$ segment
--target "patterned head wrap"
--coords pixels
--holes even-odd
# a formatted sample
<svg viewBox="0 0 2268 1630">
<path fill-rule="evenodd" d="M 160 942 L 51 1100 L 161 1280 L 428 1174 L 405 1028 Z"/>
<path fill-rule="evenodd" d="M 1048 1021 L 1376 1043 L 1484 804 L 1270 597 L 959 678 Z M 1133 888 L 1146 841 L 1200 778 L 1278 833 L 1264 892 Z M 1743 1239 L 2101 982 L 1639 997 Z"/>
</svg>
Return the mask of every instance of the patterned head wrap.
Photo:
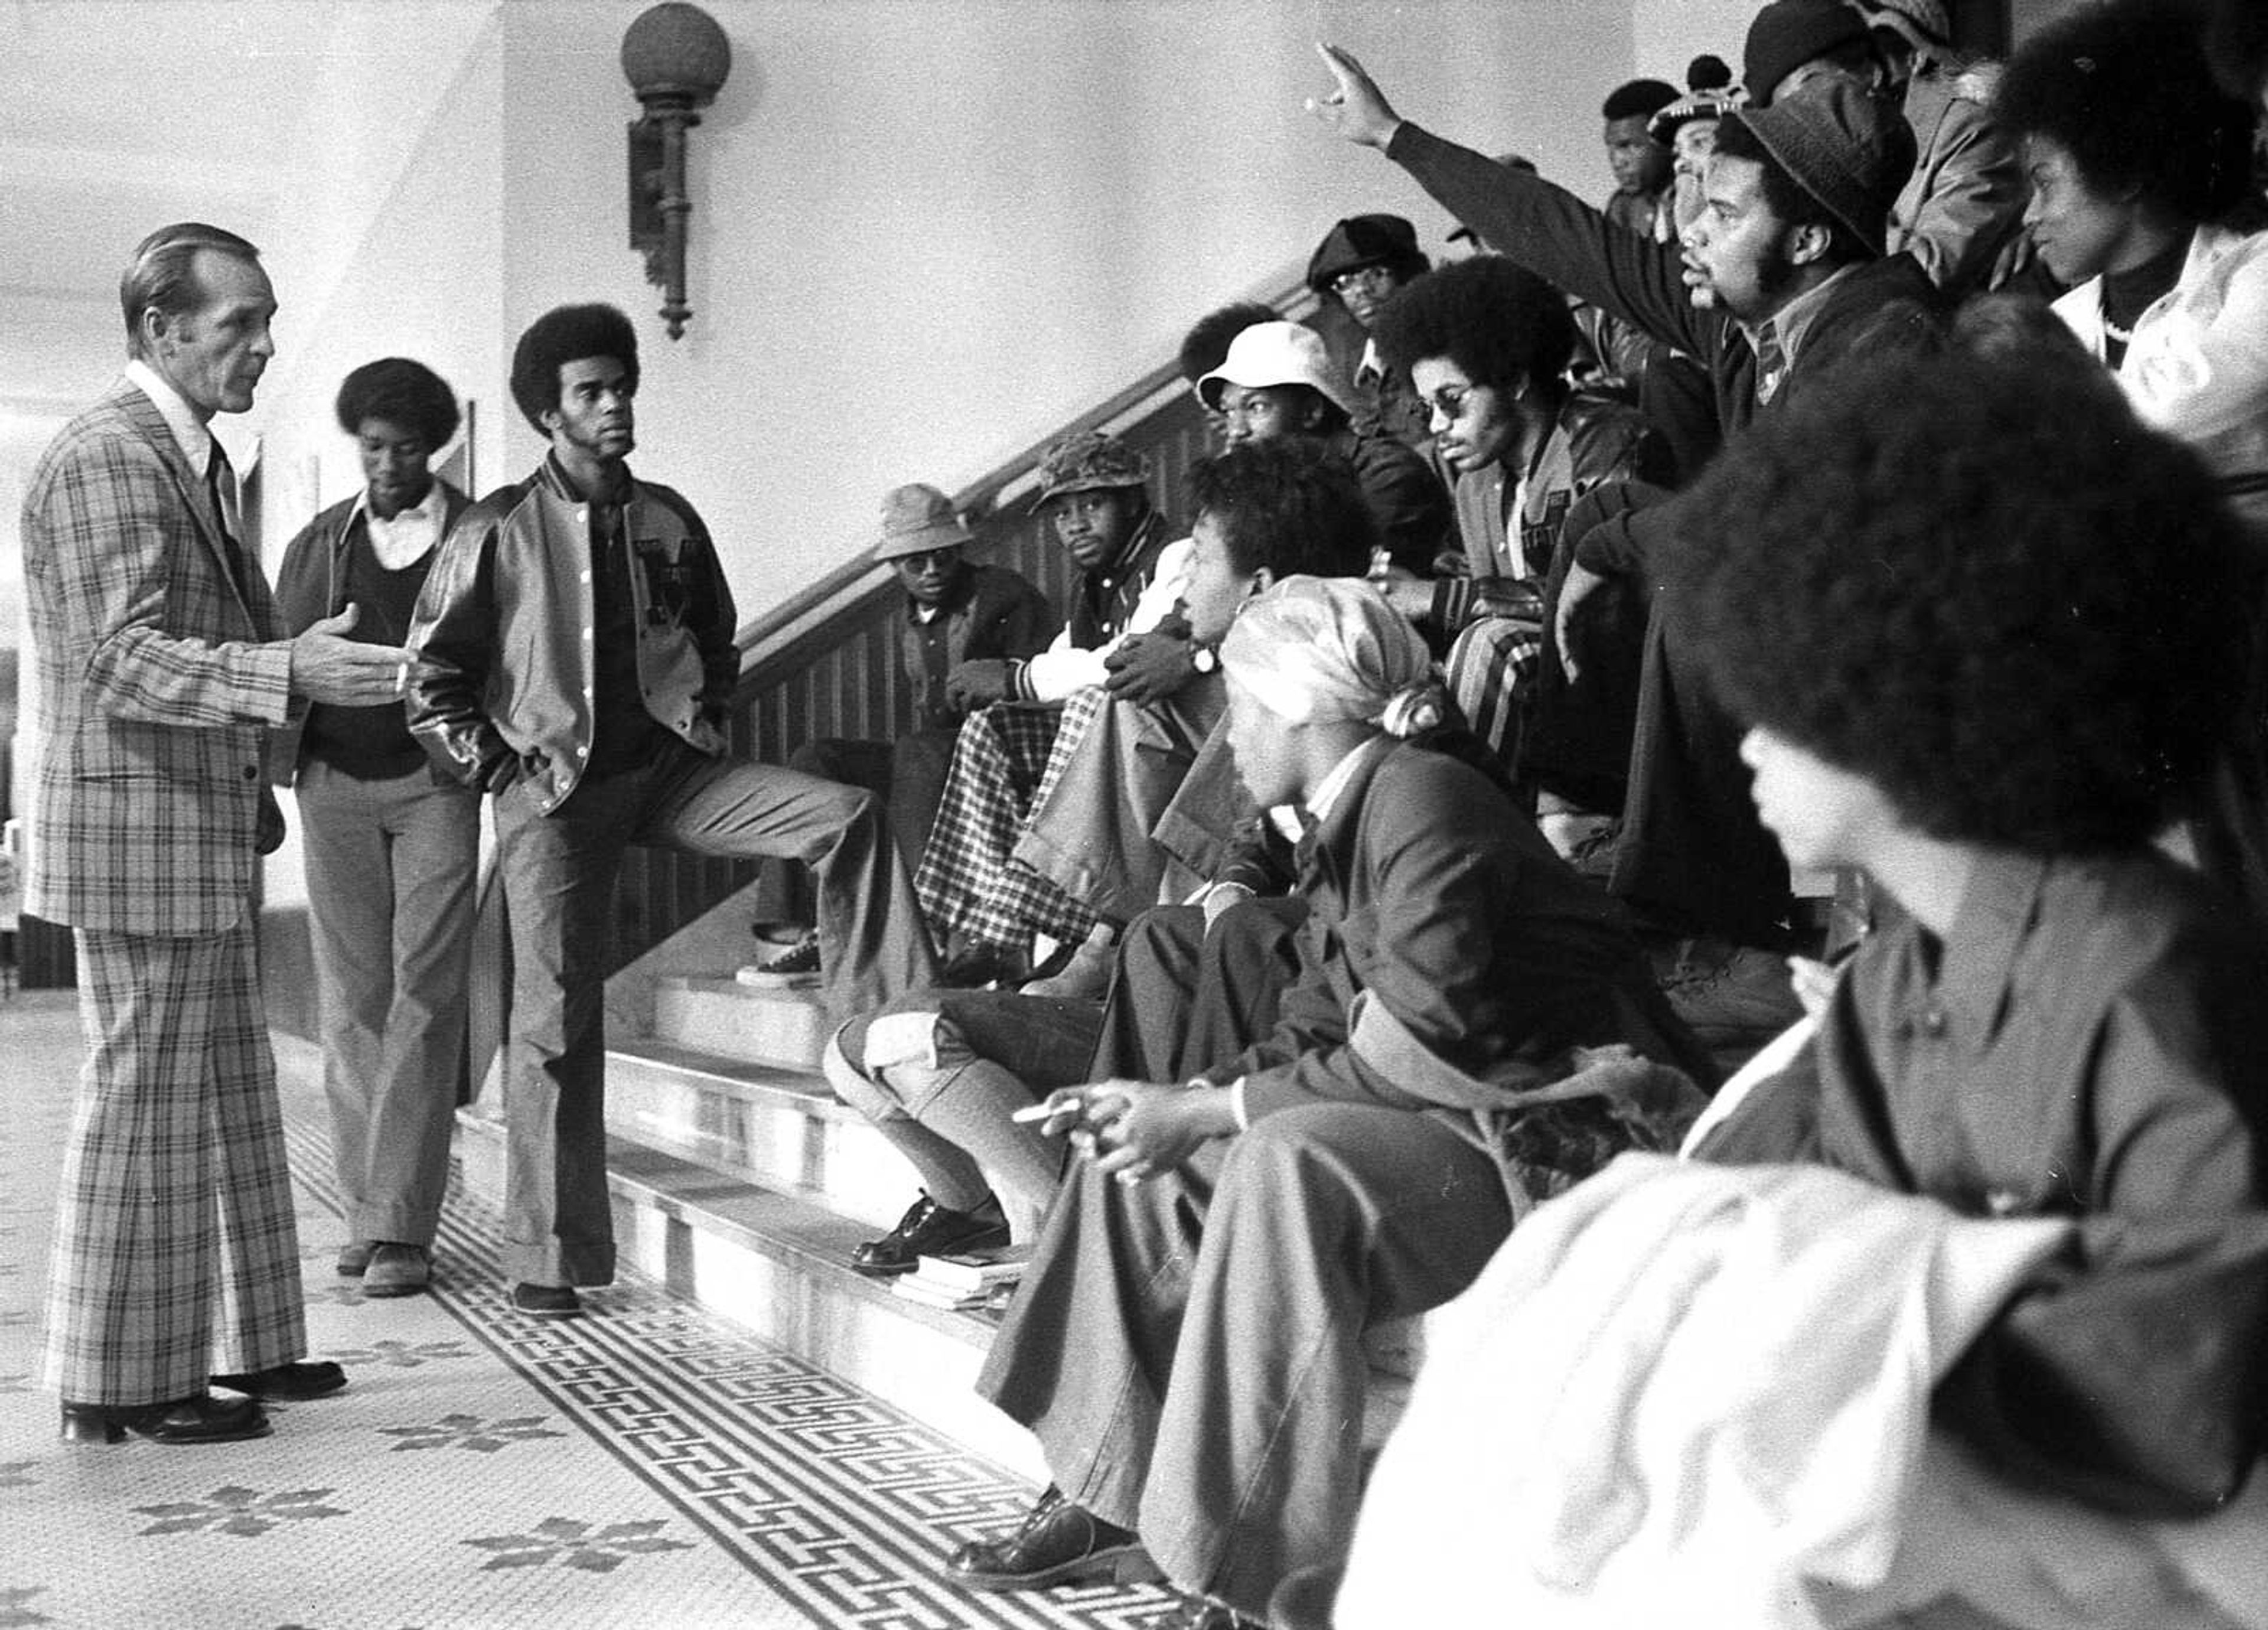
<svg viewBox="0 0 2268 1630">
<path fill-rule="evenodd" d="M 1447 710 L 1425 644 L 1409 623 L 1371 585 L 1362 579 L 1292 576 L 1247 604 L 1219 648 L 1222 663 L 1228 675 L 1277 716 L 1295 723 L 1351 719 L 1378 726 L 1396 737 L 1405 737 L 1440 726 Z"/>
</svg>

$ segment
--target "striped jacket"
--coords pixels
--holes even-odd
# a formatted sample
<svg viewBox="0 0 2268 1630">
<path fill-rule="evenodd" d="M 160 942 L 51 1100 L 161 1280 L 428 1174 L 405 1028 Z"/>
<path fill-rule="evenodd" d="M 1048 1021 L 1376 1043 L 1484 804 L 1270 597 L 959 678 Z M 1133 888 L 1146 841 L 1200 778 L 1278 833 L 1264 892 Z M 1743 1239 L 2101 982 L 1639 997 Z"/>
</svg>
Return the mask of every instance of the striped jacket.
<svg viewBox="0 0 2268 1630">
<path fill-rule="evenodd" d="M 33 783 L 25 910 L 49 920 L 85 928 L 160 935 L 212 934 L 237 921 L 250 897 L 261 845 L 280 836 L 280 818 L 261 772 L 265 730 L 287 718 L 291 657 L 264 575 L 248 553 L 241 590 L 232 579 L 202 473 L 191 469 L 157 405 L 124 379 L 56 435 L 33 470 L 23 512 L 24 564 L 38 675 L 39 743 Z"/>
</svg>

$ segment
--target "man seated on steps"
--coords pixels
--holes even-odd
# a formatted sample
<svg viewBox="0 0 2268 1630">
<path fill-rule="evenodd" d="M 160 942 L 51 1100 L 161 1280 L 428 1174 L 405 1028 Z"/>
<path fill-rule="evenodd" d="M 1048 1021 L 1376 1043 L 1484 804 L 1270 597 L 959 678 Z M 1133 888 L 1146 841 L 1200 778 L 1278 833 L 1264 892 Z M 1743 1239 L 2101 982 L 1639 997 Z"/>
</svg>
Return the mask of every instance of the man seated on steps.
<svg viewBox="0 0 2268 1630">
<path fill-rule="evenodd" d="M 910 698 L 910 716 L 894 741 L 821 739 L 797 749 L 787 760 L 790 769 L 865 788 L 885 801 L 898 853 L 917 859 L 926 848 L 966 706 L 948 692 L 947 675 L 966 660 L 1027 660 L 1045 648 L 1060 630 L 1060 620 L 1040 589 L 1012 568 L 966 559 L 964 549 L 976 540 L 939 489 L 914 483 L 887 494 L 874 558 L 892 567 L 906 596 L 905 618 L 899 629 L 900 660 Z M 740 970 L 740 980 L 755 985 L 817 984 L 821 955 L 802 866 L 779 860 L 765 865 L 757 896 L 756 937 L 774 946 L 770 955 Z"/>
<path fill-rule="evenodd" d="M 1192 547 L 1187 539 L 1173 540 L 1147 492 L 1147 457 L 1111 435 L 1086 431 L 1050 446 L 1038 468 L 1040 512 L 1078 565 L 1066 625 L 1047 650 L 1026 661 L 998 657 L 963 661 L 946 676 L 947 699 L 971 711 L 960 733 L 931 838 L 915 874 L 915 886 L 932 934 L 951 955 L 950 982 L 972 985 L 1028 975 L 1034 929 L 1076 943 L 1094 924 L 1091 911 L 1012 859 L 1012 852 L 1057 749 L 1064 702 L 1082 689 L 1113 684 L 1147 694 L 1146 667 L 1133 657 L 1135 639 L 1171 617 L 1182 592 Z M 1110 666 L 1119 657 L 1123 677 Z"/>
<path fill-rule="evenodd" d="M 1087 928 L 1086 945 L 1049 983 L 1052 994 L 1100 995 L 1111 940 L 1122 926 L 1161 900 L 1186 896 L 1207 874 L 1182 866 L 1180 850 L 1152 839 L 1167 815 L 1230 821 L 1245 808 L 1217 740 L 1226 699 L 1205 637 L 1191 638 L 1185 620 L 1127 641 L 1113 657 L 1106 687 L 1074 697 L 1012 853 L 1012 874 L 1054 885 L 1056 909 L 1032 925 L 1067 940 Z M 1202 403 L 1219 418 L 1225 445 L 1292 442 L 1347 464 L 1376 525 L 1381 547 L 1400 569 L 1430 572 L 1450 526 L 1447 495 L 1435 472 L 1399 440 L 1352 428 L 1348 398 L 1313 329 L 1272 319 L 1235 331 L 1219 364 L 1195 382 Z M 1307 569 L 1357 576 L 1370 563 L 1321 563 Z"/>
<path fill-rule="evenodd" d="M 866 1273 L 890 1274 L 913 1268 L 917 1256 L 1005 1242 L 1008 1224 L 990 1186 L 996 1179 L 1031 1216 L 1043 1213 L 1055 1197 L 1062 1146 L 1009 1117 L 1052 1087 L 1086 1080 L 1101 1023 L 1095 1002 L 995 991 L 940 989 L 913 993 L 843 1028 L 825 1051 L 826 1075 L 841 1097 L 867 1115 L 917 1169 L 924 1191 L 895 1230 L 858 1248 L 852 1265 Z M 1292 443 L 1240 446 L 1197 465 L 1190 477 L 1190 506 L 1197 518 L 1185 611 L 1194 637 L 1208 646 L 1219 643 L 1244 604 L 1285 576 L 1318 570 L 1352 576 L 1366 565 L 1377 533 L 1350 469 L 1320 450 Z"/>
<path fill-rule="evenodd" d="M 1593 828 L 1619 812 L 1627 773 L 1646 616 L 1644 586 L 1631 585 L 1618 605 L 1594 619 L 1603 633 L 1580 686 L 1568 679 L 1549 634 L 1549 615 L 1572 551 L 1562 528 L 1575 501 L 1598 486 L 1637 478 L 1660 482 L 1668 475 L 1661 446 L 1636 409 L 1601 390 L 1572 388 L 1564 375 L 1576 343 L 1575 325 L 1558 291 L 1502 256 L 1483 256 L 1444 269 L 1395 297 L 1377 319 L 1376 339 L 1427 402 L 1440 455 L 1456 476 L 1454 498 L 1465 570 L 1429 585 L 1397 583 L 1388 594 L 1400 604 L 1407 592 L 1452 642 L 1445 666 L 1450 695 L 1519 786 L 1540 788 L 1560 819 L 1589 811 Z M 1540 818 L 1539 824 L 1563 855 L 1573 846 Z"/>
<path fill-rule="evenodd" d="M 1443 140 L 1398 117 L 1362 68 L 1344 52 L 1322 47 L 1334 86 L 1310 108 L 1345 139 L 1381 151 L 1493 247 L 1562 289 L 1630 320 L 1693 358 L 1708 372 L 1728 448 L 1749 424 L 1786 411 L 1845 358 L 1926 344 L 1933 336 L 1938 292 L 1914 259 L 1882 252 L 1891 207 L 1913 166 L 1913 136 L 1902 119 L 1846 84 L 1723 117 L 1704 176 L 1707 206 L 1675 247 L 1609 230 L 1600 214 L 1559 189 Z M 1784 1027 L 1797 1012 L 1782 960 L 1793 934 L 1788 868 L 1750 806 L 1737 730 L 1702 683 L 1675 593 L 1656 588 L 1651 610 L 1625 806 L 1609 884 L 1656 932 L 1673 1001 L 1705 1039 L 1730 1046 L 1757 1041 Z M 1660 585 L 1675 557 L 1690 501 L 1657 493 L 1614 519 L 1603 512 L 1602 494 L 1635 494 L 1634 483 L 1590 495 L 1604 522 L 1583 531 L 1570 515 L 1576 557 L 1557 601 L 1555 638 L 1564 662 L 1580 677 L 1587 600 L 1611 576 Z"/>
<path fill-rule="evenodd" d="M 1235 760 L 1256 801 L 1306 810 L 1300 882 L 1314 908 L 1307 970 L 1269 1039 L 1189 1083 L 1115 1080 L 1056 1092 L 1045 1126 L 1081 1147 L 979 1382 L 979 1390 L 1037 1434 L 1055 1481 L 1017 1530 L 955 1552 L 948 1575 L 973 1589 L 1022 1589 L 1122 1569 L 1143 1546 L 1186 1599 L 1183 1626 L 1253 1624 L 1283 1577 L 1344 1549 L 1355 1516 L 1366 1323 L 1424 1311 L 1462 1290 L 1530 1199 L 1588 1171 L 1628 1142 L 1660 1147 L 1700 1102 L 1690 1082 L 1630 1055 L 1588 1069 L 1580 1050 L 1625 1040 L 1646 973 L 1617 907 L 1576 876 L 1483 774 L 1409 741 L 1441 715 L 1424 642 L 1367 582 L 1295 578 L 1253 601 L 1223 642 Z"/>
</svg>

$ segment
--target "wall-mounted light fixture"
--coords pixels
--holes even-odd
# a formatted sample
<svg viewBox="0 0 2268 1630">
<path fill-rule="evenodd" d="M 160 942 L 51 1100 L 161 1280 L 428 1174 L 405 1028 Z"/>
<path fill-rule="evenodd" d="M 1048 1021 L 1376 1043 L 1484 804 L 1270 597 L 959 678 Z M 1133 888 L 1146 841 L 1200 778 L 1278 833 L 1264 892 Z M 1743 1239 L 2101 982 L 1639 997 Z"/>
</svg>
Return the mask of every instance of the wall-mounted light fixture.
<svg viewBox="0 0 2268 1630">
<path fill-rule="evenodd" d="M 729 75 L 732 55 L 726 34 L 717 22 L 696 5 L 669 0 L 643 11 L 627 28 L 621 48 L 622 68 L 644 113 L 629 126 L 630 231 L 631 246 L 644 254 L 647 281 L 665 292 L 661 313 L 672 339 L 680 338 L 691 309 L 686 305 L 685 265 L 687 220 L 693 208 L 686 191 L 686 131 L 700 123 L 699 112 L 710 105 Z"/>
</svg>

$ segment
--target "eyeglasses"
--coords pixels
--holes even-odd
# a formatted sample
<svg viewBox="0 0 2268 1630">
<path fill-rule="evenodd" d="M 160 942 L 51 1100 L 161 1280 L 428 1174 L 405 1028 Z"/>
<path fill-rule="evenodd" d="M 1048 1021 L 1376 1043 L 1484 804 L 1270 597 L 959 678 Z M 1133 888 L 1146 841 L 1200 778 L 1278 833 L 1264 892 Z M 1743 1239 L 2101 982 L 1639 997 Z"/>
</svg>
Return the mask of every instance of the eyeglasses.
<svg viewBox="0 0 2268 1630">
<path fill-rule="evenodd" d="M 1328 285 L 1332 292 L 1342 296 L 1358 290 L 1376 293 L 1389 291 L 1395 286 L 1397 281 L 1393 271 L 1383 264 L 1373 264 L 1343 272 L 1331 278 Z"/>
</svg>

